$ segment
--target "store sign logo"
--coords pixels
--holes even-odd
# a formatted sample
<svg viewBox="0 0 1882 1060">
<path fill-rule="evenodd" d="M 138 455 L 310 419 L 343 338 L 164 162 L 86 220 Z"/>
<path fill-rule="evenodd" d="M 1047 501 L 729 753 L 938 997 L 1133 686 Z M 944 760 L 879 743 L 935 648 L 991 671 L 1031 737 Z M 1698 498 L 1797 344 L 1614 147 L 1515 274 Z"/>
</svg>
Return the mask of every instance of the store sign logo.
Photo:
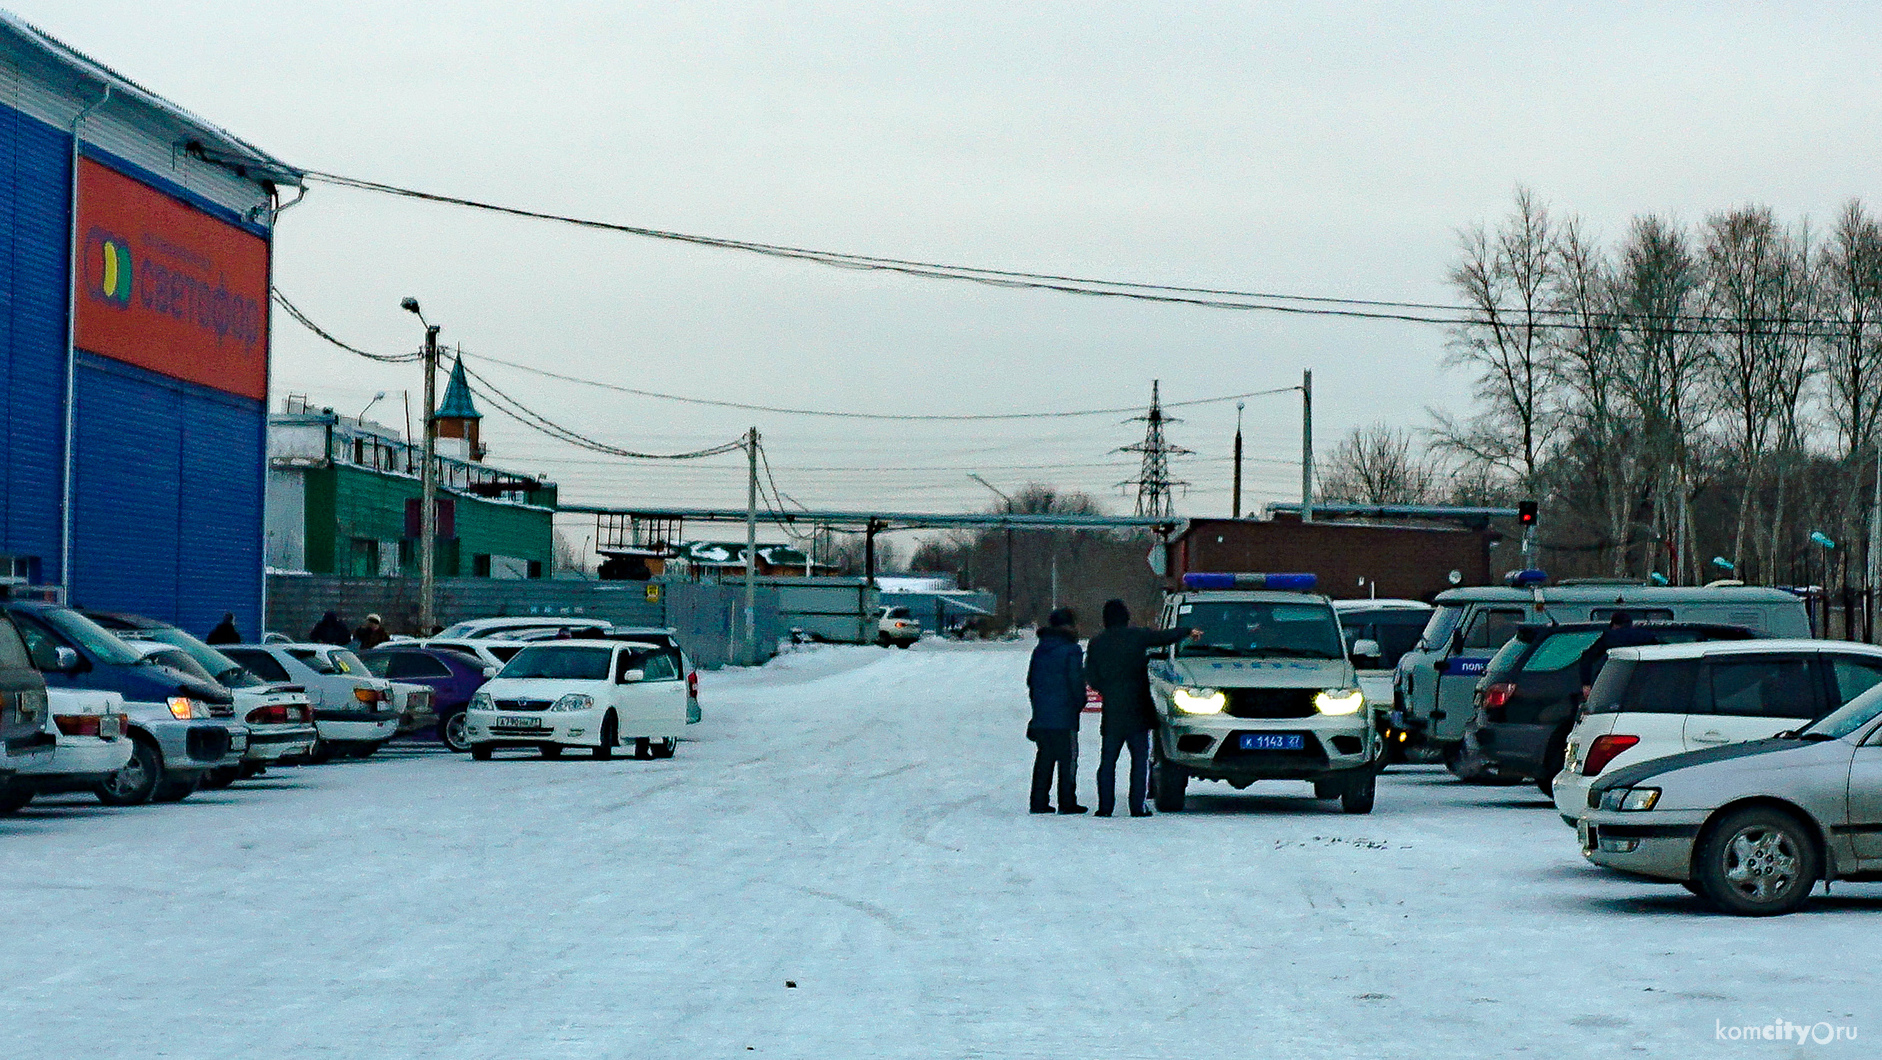
<svg viewBox="0 0 1882 1060">
<path fill-rule="evenodd" d="M 134 278 L 133 257 L 127 241 L 121 237 L 95 229 L 89 234 L 87 255 L 88 271 L 91 275 L 93 293 L 104 301 L 120 308 L 129 308 Z"/>
</svg>

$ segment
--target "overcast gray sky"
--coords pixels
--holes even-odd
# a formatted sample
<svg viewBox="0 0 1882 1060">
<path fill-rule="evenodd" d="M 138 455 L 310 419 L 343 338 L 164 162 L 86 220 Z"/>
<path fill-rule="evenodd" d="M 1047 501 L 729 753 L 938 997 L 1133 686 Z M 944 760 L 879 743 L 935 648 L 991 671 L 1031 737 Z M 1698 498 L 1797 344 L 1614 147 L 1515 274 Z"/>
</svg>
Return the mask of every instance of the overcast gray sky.
<svg viewBox="0 0 1882 1060">
<path fill-rule="evenodd" d="M 1612 237 L 1640 210 L 1687 219 L 1751 200 L 1822 221 L 1882 171 L 1882 6 L 1870 4 L 795 4 L 127 2 L 0 0 L 49 32 L 294 164 L 420 188 L 648 226 L 893 256 L 1170 283 L 1390 299 L 1441 300 L 1458 226 L 1502 215 L 1518 182 Z M 1288 385 L 1313 368 L 1321 444 L 1362 422 L 1423 425 L 1426 407 L 1463 408 L 1469 379 L 1441 368 L 1445 334 L 1429 326 L 1217 312 L 872 275 L 583 231 L 316 185 L 278 229 L 275 282 L 312 316 L 352 343 L 390 352 L 414 347 L 420 329 L 397 305 L 409 293 L 467 351 L 664 391 L 783 405 L 904 412 L 992 412 L 1105 407 L 1143 402 L 1155 377 L 1171 401 Z M 1030 479 L 1087 489 L 1122 511 L 1129 461 L 1110 452 L 1140 431 L 1115 419 L 986 425 L 859 424 L 711 410 L 607 394 L 491 366 L 491 378 L 576 429 L 633 449 L 682 449 L 727 439 L 755 421 L 784 491 L 812 506 L 961 510 L 991 500 L 968 469 L 1007 489 Z M 636 467 L 564 447 L 495 415 L 485 425 L 492 461 L 555 476 L 571 500 L 742 505 L 743 471 L 735 454 L 704 465 Z M 372 416 L 397 422 L 398 390 L 419 386 L 414 369 L 374 365 L 329 348 L 277 313 L 273 388 L 351 413 L 391 389 Z M 1184 514 L 1225 513 L 1233 405 L 1187 410 L 1172 439 L 1199 452 L 1180 467 Z M 1285 395 L 1249 403 L 1252 501 L 1298 496 L 1298 402 Z"/>
</svg>

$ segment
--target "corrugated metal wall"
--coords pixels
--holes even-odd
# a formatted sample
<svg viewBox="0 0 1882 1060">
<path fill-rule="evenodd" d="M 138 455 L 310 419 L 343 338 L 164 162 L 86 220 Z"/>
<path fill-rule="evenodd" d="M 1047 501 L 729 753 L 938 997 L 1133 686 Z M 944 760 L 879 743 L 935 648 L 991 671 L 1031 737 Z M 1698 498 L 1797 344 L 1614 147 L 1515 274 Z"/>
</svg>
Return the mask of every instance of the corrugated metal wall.
<svg viewBox="0 0 1882 1060">
<path fill-rule="evenodd" d="M 265 408 L 261 403 L 210 390 L 90 354 L 81 354 L 78 373 L 78 419 L 73 600 L 82 606 L 130 611 L 175 622 L 201 636 L 231 610 L 243 630 L 259 630 L 262 583 L 262 487 Z"/>
<path fill-rule="evenodd" d="M 53 583 L 59 579 L 61 473 L 69 214 L 70 137 L 7 106 L 0 108 L 0 451 L 0 553 L 40 557 L 40 579 Z"/>
</svg>

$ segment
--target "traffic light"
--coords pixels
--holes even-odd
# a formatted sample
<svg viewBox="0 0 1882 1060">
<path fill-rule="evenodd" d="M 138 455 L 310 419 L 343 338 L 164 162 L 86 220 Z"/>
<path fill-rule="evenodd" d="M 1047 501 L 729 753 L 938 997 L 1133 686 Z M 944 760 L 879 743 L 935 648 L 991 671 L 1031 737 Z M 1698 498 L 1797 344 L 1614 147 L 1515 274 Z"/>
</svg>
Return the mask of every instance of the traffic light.
<svg viewBox="0 0 1882 1060">
<path fill-rule="evenodd" d="M 1518 517 L 1521 524 L 1526 527 L 1532 527 L 1537 524 L 1538 504 L 1535 500 L 1524 500 L 1518 502 Z"/>
</svg>

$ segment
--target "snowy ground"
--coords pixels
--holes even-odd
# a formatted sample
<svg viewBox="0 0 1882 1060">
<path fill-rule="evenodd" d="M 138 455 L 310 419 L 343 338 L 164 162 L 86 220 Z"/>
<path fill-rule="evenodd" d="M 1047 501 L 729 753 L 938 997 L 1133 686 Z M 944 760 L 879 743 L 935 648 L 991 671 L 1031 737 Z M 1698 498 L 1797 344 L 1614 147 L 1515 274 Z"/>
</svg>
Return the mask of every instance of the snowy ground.
<svg viewBox="0 0 1882 1060">
<path fill-rule="evenodd" d="M 1465 788 L 1430 770 L 1388 773 L 1373 816 L 1348 818 L 1298 784 L 1192 787 L 1192 812 L 1141 820 L 1028 816 L 1025 811 L 1024 646 L 920 646 L 910 651 L 827 649 L 785 656 L 762 670 L 705 675 L 705 721 L 672 761 L 471 760 L 418 747 L 370 761 L 296 770 L 175 805 L 109 811 L 87 798 L 58 799 L 0 823 L 0 1057 L 95 1057 L 1308 1057 L 1873 1055 L 1882 1025 L 1869 946 L 1882 940 L 1882 887 L 1847 886 L 1801 915 L 1756 922 L 1702 914 L 1680 889 L 1617 879 L 1582 863 L 1571 833 L 1532 789 Z M 1777 1021 L 1856 1026 L 1860 1041 L 1827 1046 L 1716 1041 L 1716 1027 Z M 1088 804 L 1096 732 L 1087 732 L 1082 762 Z"/>
</svg>

